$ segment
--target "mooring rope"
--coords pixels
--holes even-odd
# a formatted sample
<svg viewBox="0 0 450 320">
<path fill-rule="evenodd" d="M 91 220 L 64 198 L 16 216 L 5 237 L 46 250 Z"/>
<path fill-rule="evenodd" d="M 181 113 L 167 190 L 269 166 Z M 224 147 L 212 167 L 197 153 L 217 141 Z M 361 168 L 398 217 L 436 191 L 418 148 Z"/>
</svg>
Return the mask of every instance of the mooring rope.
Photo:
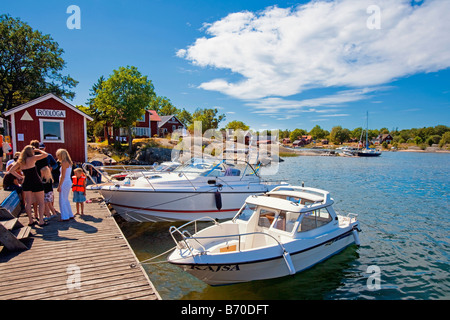
<svg viewBox="0 0 450 320">
<path fill-rule="evenodd" d="M 153 260 L 162 256 L 176 249 L 177 247 L 178 246 L 174 246 L 174 247 L 158 255 L 153 257 L 139 262 L 139 264 L 143 265 L 144 264 L 149 264 L 147 265 L 155 264 L 168 263 L 168 261 L 164 261 L 150 262 L 149 261 Z"/>
</svg>

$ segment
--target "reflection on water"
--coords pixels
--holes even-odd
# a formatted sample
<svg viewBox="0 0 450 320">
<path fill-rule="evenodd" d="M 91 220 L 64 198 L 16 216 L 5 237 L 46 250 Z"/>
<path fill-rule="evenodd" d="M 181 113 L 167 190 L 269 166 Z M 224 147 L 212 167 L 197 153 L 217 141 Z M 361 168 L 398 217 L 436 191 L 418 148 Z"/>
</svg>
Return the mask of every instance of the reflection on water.
<svg viewBox="0 0 450 320">
<path fill-rule="evenodd" d="M 450 299 L 449 265 L 450 251 L 449 199 L 450 183 L 448 170 L 450 162 L 450 154 L 385 153 L 379 158 L 311 157 L 288 158 L 281 164 L 277 178 L 284 178 L 297 185 L 304 181 L 307 186 L 328 190 L 336 201 L 335 209 L 358 213 L 363 231 L 360 235 L 361 247 L 353 246 L 308 270 L 293 276 L 226 286 L 211 287 L 178 268 L 166 263 L 143 266 L 163 299 Z M 140 261 L 144 260 L 166 251 L 175 245 L 168 231 L 171 225 L 180 225 L 184 223 L 129 223 L 121 221 L 120 225 Z M 381 289 L 373 291 L 367 288 L 368 273 L 367 268 L 371 265 L 377 265 L 381 271 Z"/>
</svg>

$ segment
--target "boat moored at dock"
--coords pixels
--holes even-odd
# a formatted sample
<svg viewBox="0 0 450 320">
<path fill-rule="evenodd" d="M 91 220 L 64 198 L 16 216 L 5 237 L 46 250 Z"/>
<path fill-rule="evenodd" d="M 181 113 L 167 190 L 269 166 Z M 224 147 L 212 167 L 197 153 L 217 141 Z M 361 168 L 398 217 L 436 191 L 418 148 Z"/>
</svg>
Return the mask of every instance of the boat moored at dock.
<svg viewBox="0 0 450 320">
<path fill-rule="evenodd" d="M 353 244 L 359 245 L 359 223 L 356 218 L 357 214 L 337 215 L 332 206 L 333 200 L 327 191 L 313 188 L 290 186 L 280 186 L 265 194 L 249 196 L 236 216 L 231 220 L 220 223 L 214 220 L 214 225 L 197 232 L 196 220 L 179 227 L 171 227 L 170 232 L 177 246 L 168 258 L 168 262 L 178 266 L 209 285 L 221 285 L 281 277 L 294 274 L 311 267 Z M 194 223 L 195 232 L 192 236 L 187 228 Z"/>
<path fill-rule="evenodd" d="M 174 170 L 151 174 L 145 174 L 136 179 L 127 179 L 89 187 L 97 190 L 112 207 L 123 217 L 129 221 L 144 222 L 173 221 L 177 220 L 188 221 L 200 218 L 206 215 L 210 215 L 216 219 L 230 219 L 237 213 L 243 202 L 248 196 L 266 192 L 276 186 L 289 184 L 278 181 L 267 181 L 262 179 L 257 172 L 248 162 L 240 160 L 223 160 L 203 158 L 194 158 Z"/>
</svg>

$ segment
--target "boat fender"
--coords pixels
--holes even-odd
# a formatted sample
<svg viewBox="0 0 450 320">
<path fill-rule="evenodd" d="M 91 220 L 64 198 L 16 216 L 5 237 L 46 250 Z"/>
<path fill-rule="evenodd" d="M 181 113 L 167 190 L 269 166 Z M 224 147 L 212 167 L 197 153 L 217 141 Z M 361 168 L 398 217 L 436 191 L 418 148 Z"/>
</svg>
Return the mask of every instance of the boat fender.
<svg viewBox="0 0 450 320">
<path fill-rule="evenodd" d="M 293 264 L 293 262 L 289 253 L 285 250 L 284 249 L 283 256 L 283 257 L 285 261 L 288 268 L 289 272 L 290 275 L 294 275 L 296 273 L 295 268 Z"/>
<path fill-rule="evenodd" d="M 358 231 L 355 227 L 352 231 L 352 232 L 354 239 L 355 243 L 359 248 L 360 244 L 360 241 L 358 233 Z"/>
<path fill-rule="evenodd" d="M 218 191 L 217 190 L 214 194 L 216 206 L 216 208 L 220 211 L 222 207 L 222 202 L 221 193 Z"/>
</svg>

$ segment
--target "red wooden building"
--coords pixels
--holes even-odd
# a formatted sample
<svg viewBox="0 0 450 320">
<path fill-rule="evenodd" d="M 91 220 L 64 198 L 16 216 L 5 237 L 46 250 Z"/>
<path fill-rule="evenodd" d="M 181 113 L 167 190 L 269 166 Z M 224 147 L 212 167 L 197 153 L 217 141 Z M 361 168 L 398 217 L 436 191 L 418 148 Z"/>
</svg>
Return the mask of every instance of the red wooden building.
<svg viewBox="0 0 450 320">
<path fill-rule="evenodd" d="M 158 122 L 161 120 L 159 116 L 155 110 L 147 110 L 143 117 L 136 122 L 136 125 L 133 129 L 134 136 L 137 138 L 149 137 L 153 137 L 154 135 L 158 135 Z"/>
<path fill-rule="evenodd" d="M 74 162 L 87 162 L 87 120 L 92 121 L 93 119 L 72 105 L 51 93 L 11 109 L 2 114 L 8 121 L 8 133 L 11 137 L 13 152 L 20 151 L 33 140 L 38 140 L 44 143 L 46 147 L 45 151 L 51 153 L 54 157 L 57 149 L 62 148 L 67 149 L 71 157 Z"/>
<path fill-rule="evenodd" d="M 166 137 L 167 134 L 172 134 L 175 130 L 182 129 L 183 131 L 183 135 L 185 135 L 185 132 L 184 132 L 186 128 L 184 124 L 174 115 L 171 115 L 167 116 L 161 116 L 160 122 L 158 124 L 159 132 L 159 136 L 162 137 Z"/>
<path fill-rule="evenodd" d="M 155 110 L 147 110 L 140 120 L 137 121 L 135 126 L 132 129 L 133 136 L 136 138 L 150 138 L 156 135 L 159 136 L 158 123 L 161 119 Z M 128 133 L 127 128 L 114 128 L 110 127 L 110 135 L 112 140 L 124 142 L 128 142 Z"/>
</svg>

